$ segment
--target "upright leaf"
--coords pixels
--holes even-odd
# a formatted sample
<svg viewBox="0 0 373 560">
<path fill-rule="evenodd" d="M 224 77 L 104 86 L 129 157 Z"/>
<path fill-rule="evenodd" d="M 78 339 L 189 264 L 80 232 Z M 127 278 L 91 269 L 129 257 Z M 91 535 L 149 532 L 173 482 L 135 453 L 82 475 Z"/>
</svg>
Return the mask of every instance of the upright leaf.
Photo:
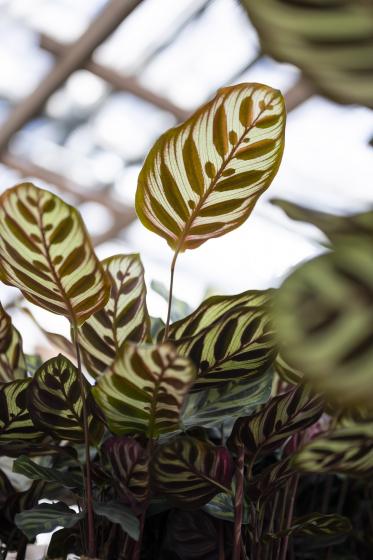
<svg viewBox="0 0 373 560">
<path fill-rule="evenodd" d="M 0 221 L 2 225 L 0 233 L 0 279 L 7 284 L 18 287 L 29 301 L 55 313 L 66 316 L 75 324 L 81 324 L 93 313 L 104 305 L 109 295 L 109 283 L 101 265 L 95 256 L 90 239 L 78 211 L 50 192 L 38 188 L 31 183 L 22 183 L 4 192 L 0 198 Z"/>
<path fill-rule="evenodd" d="M 373 470 L 373 430 L 372 425 L 355 425 L 355 427 L 341 428 L 329 433 L 314 439 L 297 452 L 298 453 L 294 456 L 293 467 L 302 471 L 320 473 L 340 473 L 358 477 L 365 477 L 370 478 Z"/>
<path fill-rule="evenodd" d="M 27 393 L 29 389 L 30 379 L 18 380 L 7 383 L 0 386 L 0 441 L 13 443 L 18 440 L 35 440 L 40 441 L 44 434 L 34 425 L 27 407 Z"/>
<path fill-rule="evenodd" d="M 181 409 L 186 395 L 195 376 L 195 371 L 192 363 L 187 359 L 179 356 L 173 346 L 169 344 L 155 345 L 136 345 L 132 343 L 124 343 L 111 371 L 99 378 L 98 383 L 93 390 L 94 396 L 106 416 L 110 428 L 112 432 L 119 435 L 128 434 L 144 434 L 150 437 L 155 437 L 163 433 L 172 432 L 178 428 Z"/>
<path fill-rule="evenodd" d="M 146 304 L 146 287 L 144 279 L 144 270 L 139 255 L 135 254 L 128 255 L 117 255 L 104 260 L 102 265 L 110 280 L 111 286 L 109 299 L 105 306 L 89 318 L 79 329 L 79 343 L 82 350 L 83 359 L 90 374 L 97 377 L 105 373 L 113 363 L 120 348 L 125 341 L 144 342 L 149 338 L 150 325 Z"/>
<path fill-rule="evenodd" d="M 250 214 L 258 198 L 270 185 L 278 169 L 282 155 L 284 143 L 285 111 L 284 102 L 280 92 L 260 84 L 240 84 L 219 90 L 214 99 L 201 108 L 184 123 L 162 135 L 151 150 L 140 173 L 136 198 L 136 210 L 144 225 L 166 239 L 169 245 L 178 252 L 197 247 L 210 238 L 221 236 L 242 224 Z"/>
<path fill-rule="evenodd" d="M 306 388 L 300 386 L 294 389 L 273 398 L 257 413 L 245 418 L 239 418 L 235 424 L 228 442 L 228 446 L 234 449 L 243 445 L 245 449 L 245 456 L 250 459 L 270 452 L 279 447 L 292 435 L 316 422 L 322 411 L 322 403 L 320 397 L 311 395 Z"/>
<path fill-rule="evenodd" d="M 287 278 L 274 297 L 274 317 L 281 353 L 288 364 L 303 372 L 305 380 L 312 384 L 315 389 L 323 393 L 337 406 L 347 406 L 364 405 L 372 409 L 373 385 L 372 363 L 373 359 L 373 273 L 372 242 L 362 236 L 353 241 L 349 240 L 338 244 L 333 252 L 318 257 L 299 267 Z"/>
<path fill-rule="evenodd" d="M 194 391 L 215 387 L 219 388 L 233 381 L 245 380 L 254 383 L 261 379 L 275 357 L 275 344 L 272 336 L 273 332 L 268 311 L 268 307 L 271 297 L 271 292 L 265 291 L 249 291 L 233 296 L 213 296 L 204 301 L 191 315 L 171 325 L 169 332 L 169 339 L 174 344 L 181 355 L 189 357 L 198 368 L 198 374 L 196 382 L 193 387 Z"/>
<path fill-rule="evenodd" d="M 19 379 L 25 378 L 27 371 L 24 353 L 22 347 L 22 340 L 19 333 L 12 324 L 11 318 L 0 304 L 0 383 L 4 383 Z"/>
<path fill-rule="evenodd" d="M 132 510 L 140 512 L 142 505 L 147 501 L 149 490 L 149 457 L 146 451 L 139 442 L 132 438 L 128 437 L 111 437 L 103 444 L 103 454 L 108 464 L 110 475 L 121 501 L 130 506 Z"/>
<path fill-rule="evenodd" d="M 269 369 L 259 377 L 246 380 L 246 379 L 235 381 L 216 387 L 195 392 L 188 395 L 182 415 L 182 422 L 185 428 L 189 428 L 195 426 L 201 426 L 208 427 L 221 426 L 223 422 L 235 420 L 238 416 L 246 416 L 269 399 L 271 393 L 273 374 Z"/>
<path fill-rule="evenodd" d="M 44 363 L 31 380 L 28 395 L 28 405 L 32 419 L 37 427 L 41 430 L 57 439 L 79 442 L 84 442 L 83 407 L 78 370 L 67 358 L 60 354 Z M 103 425 L 100 420 L 90 390 L 88 382 L 84 380 L 84 388 L 86 396 L 86 403 L 88 410 L 88 424 L 91 441 L 96 442 L 102 437 Z"/>
<path fill-rule="evenodd" d="M 171 442 L 159 447 L 151 464 L 152 486 L 155 492 L 165 497 L 174 505 L 183 509 L 196 509 L 207 503 L 217 494 L 221 492 L 230 492 L 231 483 L 233 474 L 233 462 L 227 449 L 223 447 L 217 447 L 211 444 L 186 436 L 174 438 Z"/>
</svg>

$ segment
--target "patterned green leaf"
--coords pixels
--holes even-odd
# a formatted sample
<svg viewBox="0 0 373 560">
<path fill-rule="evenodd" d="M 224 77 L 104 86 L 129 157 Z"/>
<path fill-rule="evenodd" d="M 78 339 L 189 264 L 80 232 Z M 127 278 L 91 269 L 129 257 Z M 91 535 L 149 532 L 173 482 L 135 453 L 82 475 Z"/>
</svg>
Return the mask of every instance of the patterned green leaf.
<svg viewBox="0 0 373 560">
<path fill-rule="evenodd" d="M 273 398 L 259 412 L 248 417 L 237 419 L 228 442 L 228 446 L 235 449 L 243 445 L 245 449 L 245 456 L 250 459 L 270 452 L 279 447 L 292 435 L 316 422 L 322 411 L 322 405 L 320 397 L 311 395 L 306 388 L 300 386 Z"/>
<path fill-rule="evenodd" d="M 291 202 L 279 199 L 271 199 L 272 204 L 279 207 L 284 210 L 288 217 L 294 220 L 306 222 L 315 226 L 323 232 L 332 242 L 336 242 L 356 236 L 364 236 L 373 239 L 373 211 L 369 211 L 352 215 L 342 216 L 318 211 L 303 207 Z"/>
<path fill-rule="evenodd" d="M 293 456 L 288 456 L 280 461 L 267 467 L 259 473 L 259 474 L 249 481 L 248 488 L 248 493 L 250 500 L 257 501 L 259 505 L 259 507 L 275 494 L 296 472 L 291 462 Z"/>
<path fill-rule="evenodd" d="M 17 526 L 26 536 L 30 540 L 34 539 L 38 534 L 53 531 L 56 527 L 61 526 L 65 528 L 71 528 L 84 518 L 85 513 L 77 513 L 62 502 L 49 504 L 45 503 L 39 504 L 29 510 L 23 511 L 15 515 L 15 522 Z"/>
<path fill-rule="evenodd" d="M 302 69 L 305 74 L 312 80 L 321 93 L 341 103 L 353 103 L 373 107 L 373 79 L 371 62 L 373 58 L 372 25 L 372 5 L 370 1 L 351 2 L 343 0 L 270 0 L 262 1 L 242 0 L 243 5 L 247 8 L 251 19 L 259 34 L 264 52 L 281 61 L 291 63 Z"/>
<path fill-rule="evenodd" d="M 105 306 L 89 318 L 79 329 L 79 341 L 84 362 L 90 374 L 97 377 L 105 373 L 112 365 L 120 348 L 125 341 L 140 342 L 148 340 L 149 336 L 149 318 L 146 305 L 146 290 L 143 267 L 139 255 L 135 254 L 128 255 L 116 255 L 101 262 L 111 282 L 111 289 L 109 299 Z"/>
<path fill-rule="evenodd" d="M 0 382 L 4 383 L 19 379 L 25 378 L 27 372 L 26 367 L 25 359 L 22 348 L 22 340 L 18 331 L 13 327 L 11 319 L 0 303 Z"/>
<path fill-rule="evenodd" d="M 174 344 L 181 355 L 189 357 L 196 365 L 198 369 L 198 378 L 193 387 L 193 391 L 225 385 L 232 381 L 245 380 L 250 380 L 254 383 L 261 379 L 275 357 L 275 344 L 272 336 L 273 332 L 267 308 L 271 298 L 271 291 L 248 291 L 234 296 L 214 296 L 207 299 L 189 316 L 171 325 L 169 332 L 169 340 Z"/>
<path fill-rule="evenodd" d="M 34 425 L 27 407 L 27 395 L 31 379 L 17 380 L 0 386 L 0 441 L 8 441 L 12 443 L 18 440 L 41 440 L 44 434 Z"/>
<path fill-rule="evenodd" d="M 259 196 L 269 187 L 278 169 L 282 155 L 284 143 L 285 111 L 283 98 L 279 92 L 261 84 L 241 84 L 220 89 L 214 99 L 201 108 L 184 123 L 162 135 L 151 150 L 140 173 L 136 198 L 136 209 L 139 217 L 145 226 L 166 239 L 169 245 L 178 252 L 197 247 L 210 238 L 220 236 L 234 229 L 243 223 L 251 213 Z"/>
<path fill-rule="evenodd" d="M 132 343 L 125 343 L 113 365 L 112 370 L 101 377 L 93 391 L 94 396 L 105 415 L 112 432 L 119 435 L 130 434 L 144 434 L 151 437 L 176 430 L 179 424 L 180 412 L 186 395 L 195 376 L 195 371 L 192 363 L 187 359 L 179 356 L 172 345 L 168 344 L 157 345 L 136 345 Z"/>
<path fill-rule="evenodd" d="M 68 488 L 82 488 L 83 484 L 82 473 L 62 471 L 55 468 L 46 467 L 38 464 L 25 455 L 22 455 L 16 459 L 13 464 L 13 472 L 21 474 L 32 480 L 41 480 L 58 483 Z"/>
<path fill-rule="evenodd" d="M 304 373 L 304 378 L 318 391 L 323 393 L 330 401 L 339 406 L 365 405 L 372 408 L 373 386 L 372 368 L 373 356 L 373 272 L 372 243 L 366 239 L 361 237 L 354 242 L 344 242 L 339 244 L 334 251 L 316 258 L 299 267 L 285 281 L 275 296 L 274 317 L 281 353 L 288 364 Z"/>
<path fill-rule="evenodd" d="M 233 496 L 229 495 L 226 493 L 219 493 L 206 504 L 201 508 L 208 514 L 217 519 L 234 523 L 235 513 L 234 500 Z M 243 511 L 242 524 L 246 526 L 249 522 L 250 513 L 249 512 L 249 504 L 245 498 L 243 506 Z"/>
<path fill-rule="evenodd" d="M 351 532 L 352 529 L 350 521 L 345 517 L 335 514 L 322 514 L 316 512 L 294 519 L 291 525 L 288 529 L 273 534 L 268 534 L 265 536 L 276 539 L 291 535 L 304 536 L 318 536 L 322 535 L 330 537 L 344 536 Z"/>
<path fill-rule="evenodd" d="M 276 372 L 282 380 L 289 384 L 297 385 L 302 381 L 303 377 L 302 372 L 295 368 L 289 365 L 285 360 L 281 354 L 277 354 L 274 364 L 274 368 Z"/>
<path fill-rule="evenodd" d="M 78 370 L 67 358 L 60 354 L 44 363 L 31 380 L 28 396 L 28 405 L 34 424 L 41 430 L 57 439 L 79 442 L 84 442 L 83 415 L 83 407 Z M 90 385 L 84 380 L 84 388 L 86 395 L 86 402 L 88 409 L 88 420 L 90 436 L 92 443 L 99 441 L 103 432 L 103 425 L 98 416 L 95 404 L 90 391 Z"/>
<path fill-rule="evenodd" d="M 55 313 L 66 316 L 75 324 L 81 324 L 93 313 L 104 305 L 109 295 L 109 283 L 99 262 L 94 253 L 90 239 L 78 211 L 64 202 L 58 197 L 45 190 L 38 188 L 31 183 L 22 183 L 4 192 L 0 198 L 0 221 L 2 225 L 0 235 L 0 279 L 7 284 L 18 287 L 29 301 Z"/>
<path fill-rule="evenodd" d="M 188 395 L 182 415 L 182 421 L 183 425 L 186 429 L 194 426 L 203 426 L 207 427 L 220 426 L 225 420 L 233 420 L 240 416 L 245 416 L 249 414 L 260 405 L 264 403 L 269 399 L 271 392 L 273 373 L 269 370 L 259 377 L 253 379 L 234 381 L 215 388 L 207 389 Z"/>
<path fill-rule="evenodd" d="M 355 427 L 341 428 L 322 436 L 316 438 L 309 443 L 294 455 L 293 464 L 294 468 L 307 472 L 326 473 L 341 473 L 359 477 L 371 477 L 373 468 L 373 430 L 372 425 L 355 425 Z"/>
<path fill-rule="evenodd" d="M 128 437 L 112 437 L 105 441 L 102 450 L 104 456 L 109 466 L 109 470 L 112 481 L 122 502 L 131 507 L 133 511 L 141 511 L 141 506 L 146 502 L 149 492 L 149 456 L 139 442 L 132 438 Z"/>
<path fill-rule="evenodd" d="M 230 492 L 231 483 L 233 474 L 233 462 L 227 449 L 223 447 L 216 447 L 209 443 L 186 436 L 174 438 L 171 442 L 160 446 L 157 450 L 151 465 L 152 486 L 155 492 L 165 497 L 174 505 L 183 509 L 195 509 L 210 501 L 215 495 L 221 492 Z"/>
<path fill-rule="evenodd" d="M 139 521 L 128 507 L 119 502 L 114 501 L 110 501 L 106 503 L 94 502 L 94 510 L 96 515 L 104 517 L 113 523 L 119 524 L 124 532 L 128 534 L 132 539 L 137 540 L 139 539 L 140 527 Z"/>
</svg>

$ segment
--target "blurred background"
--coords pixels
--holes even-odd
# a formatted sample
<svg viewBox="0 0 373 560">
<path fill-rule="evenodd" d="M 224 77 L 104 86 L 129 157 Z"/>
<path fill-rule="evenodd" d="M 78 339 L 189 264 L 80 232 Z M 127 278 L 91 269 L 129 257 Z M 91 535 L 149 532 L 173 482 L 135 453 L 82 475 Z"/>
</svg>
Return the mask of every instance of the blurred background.
<svg viewBox="0 0 373 560">
<path fill-rule="evenodd" d="M 177 264 L 174 294 L 196 307 L 207 291 L 229 293 L 277 285 L 292 266 L 320 251 L 320 236 L 312 227 L 291 221 L 269 201 L 278 196 L 323 210 L 344 213 L 372 207 L 373 149 L 373 1 L 367 0 L 215 0 L 0 0 L 0 192 L 27 178 L 51 190 L 79 208 L 93 238 L 100 259 L 115 253 L 140 252 L 146 269 L 150 314 L 165 317 L 166 302 L 150 287 L 153 279 L 168 285 L 171 252 L 165 241 L 148 231 L 135 219 L 134 200 L 138 174 L 148 150 L 163 131 L 183 120 L 220 87 L 241 82 L 262 82 L 281 90 L 286 96 L 288 115 L 286 146 L 282 166 L 270 189 L 263 195 L 248 222 L 233 232 L 182 255 Z M 1 285 L 0 300 L 7 305 L 23 335 L 26 353 L 47 344 L 34 324 L 15 307 L 17 291 Z M 54 331 L 67 332 L 67 321 L 30 306 L 41 324 Z"/>
</svg>

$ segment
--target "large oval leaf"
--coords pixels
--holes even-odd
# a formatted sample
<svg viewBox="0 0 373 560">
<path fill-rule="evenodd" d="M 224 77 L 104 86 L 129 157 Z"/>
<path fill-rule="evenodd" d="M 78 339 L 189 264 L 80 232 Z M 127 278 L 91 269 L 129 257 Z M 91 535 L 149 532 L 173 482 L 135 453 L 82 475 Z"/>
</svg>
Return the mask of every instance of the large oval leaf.
<svg viewBox="0 0 373 560">
<path fill-rule="evenodd" d="M 340 473 L 358 477 L 364 477 L 371 478 L 373 470 L 373 430 L 372 425 L 357 425 L 351 427 L 338 429 L 330 433 L 317 437 L 306 445 L 295 455 L 292 463 L 295 468 L 302 471 L 320 473 Z"/>
<path fill-rule="evenodd" d="M 126 434 L 144 434 L 151 438 L 160 434 L 174 431 L 178 428 L 181 409 L 186 395 L 195 376 L 195 370 L 193 364 L 187 359 L 179 356 L 173 346 L 169 344 L 156 345 L 136 345 L 132 343 L 125 343 L 122 347 L 118 357 L 114 363 L 111 371 L 100 377 L 98 383 L 93 390 L 94 396 L 107 418 L 109 426 L 113 433 L 121 435 Z"/>
<path fill-rule="evenodd" d="M 291 63 L 299 67 L 315 84 L 321 93 L 343 103 L 356 103 L 373 107 L 373 75 L 372 71 L 373 47 L 372 37 L 373 31 L 373 20 L 372 5 L 370 1 L 322 0 L 267 0 L 263 1 L 241 0 L 248 11 L 253 23 L 258 30 L 264 52 L 281 61 Z"/>
<path fill-rule="evenodd" d="M 66 316 L 75 324 L 81 324 L 93 313 L 104 305 L 109 295 L 109 282 L 93 250 L 90 239 L 78 211 L 50 192 L 38 188 L 31 183 L 22 183 L 4 192 L 0 198 L 0 221 L 2 225 L 0 233 L 0 279 L 5 283 L 19 288 L 28 300 L 52 312 Z"/>
<path fill-rule="evenodd" d="M 183 435 L 159 447 L 151 464 L 152 486 L 156 493 L 166 497 L 174 505 L 183 509 L 194 509 L 202 506 L 220 492 L 230 492 L 233 473 L 233 462 L 227 449 L 223 447 L 216 447 L 212 444 Z"/>
<path fill-rule="evenodd" d="M 25 378 L 27 371 L 25 358 L 22 347 L 22 341 L 21 336 L 12 324 L 11 318 L 0 304 L 0 382 L 4 383 L 19 379 Z"/>
<path fill-rule="evenodd" d="M 360 236 L 356 241 L 344 242 L 336 245 L 335 251 L 313 259 L 295 270 L 285 281 L 275 296 L 275 322 L 281 352 L 287 363 L 302 372 L 315 389 L 325 394 L 329 400 L 339 406 L 364 405 L 372 409 L 373 386 L 372 364 L 373 360 L 373 273 L 372 242 Z"/>
<path fill-rule="evenodd" d="M 135 254 L 128 255 L 116 255 L 104 260 L 102 264 L 110 280 L 111 286 L 110 297 L 105 306 L 89 318 L 79 329 L 79 341 L 84 362 L 90 374 L 96 377 L 103 374 L 112 364 L 120 348 L 125 341 L 142 342 L 148 339 L 150 327 L 146 303 L 146 288 L 144 278 L 144 270 L 139 255 Z"/>
<path fill-rule="evenodd" d="M 248 291 L 234 296 L 214 296 L 204 301 L 191 315 L 171 325 L 169 332 L 169 340 L 174 344 L 181 355 L 187 356 L 194 362 L 198 369 L 198 376 L 192 391 L 215 387 L 221 387 L 233 381 L 250 380 L 254 383 L 260 379 L 273 361 L 275 356 L 275 344 L 272 336 L 273 332 L 268 312 L 268 306 L 272 292 Z"/>
<path fill-rule="evenodd" d="M 242 224 L 250 214 L 260 194 L 269 187 L 278 169 L 282 155 L 284 143 L 285 111 L 284 102 L 280 92 L 261 84 L 240 84 L 219 90 L 214 99 L 201 108 L 184 123 L 162 135 L 150 152 L 140 173 L 136 198 L 136 209 L 139 217 L 145 226 L 166 239 L 169 245 L 178 252 L 197 247 L 210 238 L 221 236 Z"/>
<path fill-rule="evenodd" d="M 0 441 L 8 441 L 13 442 L 19 440 L 41 440 L 44 435 L 34 424 L 31 418 L 27 405 L 27 393 L 29 389 L 30 379 L 18 380 L 7 383 L 0 386 Z"/>
<path fill-rule="evenodd" d="M 245 449 L 245 456 L 250 459 L 270 452 L 279 447 L 292 435 L 316 422 L 322 412 L 322 403 L 320 397 L 312 395 L 306 388 L 300 386 L 273 398 L 259 412 L 247 417 L 239 418 L 235 424 L 228 442 L 229 448 L 236 449 L 243 445 Z"/>
<path fill-rule="evenodd" d="M 67 358 L 60 354 L 44 363 L 35 374 L 31 381 L 28 396 L 28 405 L 32 419 L 38 428 L 58 439 L 79 442 L 84 442 L 83 404 L 78 370 Z M 89 382 L 83 380 L 88 416 L 89 436 L 92 443 L 99 441 L 103 432 L 103 425 L 98 416 L 96 405 L 91 395 Z"/>
</svg>

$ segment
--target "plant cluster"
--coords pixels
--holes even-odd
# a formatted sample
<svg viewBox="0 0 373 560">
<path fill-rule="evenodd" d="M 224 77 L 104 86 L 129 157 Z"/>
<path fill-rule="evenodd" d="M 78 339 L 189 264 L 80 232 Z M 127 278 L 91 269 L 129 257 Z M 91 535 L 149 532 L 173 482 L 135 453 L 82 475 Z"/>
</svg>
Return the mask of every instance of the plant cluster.
<svg viewBox="0 0 373 560">
<path fill-rule="evenodd" d="M 373 425 L 371 421 L 373 308 L 373 212 L 347 217 L 332 216 L 275 200 L 292 218 L 315 224 L 326 236 L 326 253 L 295 269 L 279 289 L 251 290 L 235 295 L 208 297 L 195 311 L 173 297 L 174 269 L 179 254 L 238 227 L 250 215 L 259 196 L 270 186 L 280 164 L 284 144 L 285 108 L 281 93 L 261 84 L 242 84 L 224 89 L 183 124 L 164 133 L 151 150 L 140 174 L 135 204 L 142 224 L 166 239 L 173 251 L 167 322 L 148 316 L 143 268 L 138 254 L 115 255 L 99 263 L 79 213 L 57 196 L 26 182 L 4 192 L 0 199 L 0 279 L 18 288 L 29 302 L 67 318 L 71 325 L 71 341 L 55 333 L 42 332 L 62 352 L 48 361 L 23 353 L 21 337 L 5 308 L 0 307 L 0 456 L 14 458 L 13 471 L 30 479 L 29 488 L 19 493 L 0 469 L 0 535 L 4 551 L 17 550 L 17 560 L 23 560 L 27 544 L 40 533 L 54 530 L 48 551 L 49 559 L 64 558 L 70 552 L 104 560 L 246 560 L 300 558 L 359 559 L 372 558 L 372 507 Z"/>
</svg>

